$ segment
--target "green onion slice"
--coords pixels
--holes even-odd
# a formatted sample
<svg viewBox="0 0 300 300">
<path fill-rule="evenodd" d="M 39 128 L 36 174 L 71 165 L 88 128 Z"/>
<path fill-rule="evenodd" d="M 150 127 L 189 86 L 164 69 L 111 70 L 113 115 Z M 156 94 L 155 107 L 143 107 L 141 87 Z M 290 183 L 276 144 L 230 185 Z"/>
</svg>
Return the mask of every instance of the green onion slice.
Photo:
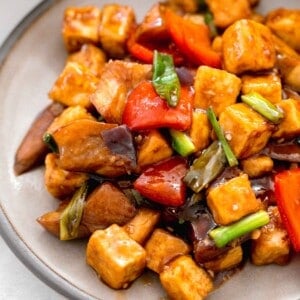
<svg viewBox="0 0 300 300">
<path fill-rule="evenodd" d="M 174 66 L 173 57 L 167 54 L 161 53 L 155 50 L 154 52 L 153 65 L 153 77 L 152 79 L 154 87 L 159 96 L 167 101 L 168 105 L 172 107 L 176 107 L 178 103 L 180 95 L 180 82 Z"/>
</svg>

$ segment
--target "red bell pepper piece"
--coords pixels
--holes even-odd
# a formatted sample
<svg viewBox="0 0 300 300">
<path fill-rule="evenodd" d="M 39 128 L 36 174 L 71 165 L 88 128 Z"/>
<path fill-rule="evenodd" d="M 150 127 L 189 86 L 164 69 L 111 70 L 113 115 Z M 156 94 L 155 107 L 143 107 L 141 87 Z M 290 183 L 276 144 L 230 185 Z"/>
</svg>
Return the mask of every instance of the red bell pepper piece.
<svg viewBox="0 0 300 300">
<path fill-rule="evenodd" d="M 142 43 L 136 40 L 136 33 L 132 33 L 127 42 L 127 48 L 130 54 L 136 59 L 144 63 L 152 64 L 154 54 L 154 50 L 164 53 L 169 54 L 173 56 L 174 64 L 177 65 L 184 65 L 185 59 L 176 46 L 173 42 L 167 41 L 159 41 L 159 43 L 156 41 L 150 41 L 150 40 L 146 43 Z"/>
<path fill-rule="evenodd" d="M 165 18 L 167 29 L 168 29 L 172 39 L 181 52 L 186 56 L 188 60 L 198 65 L 202 65 L 202 64 L 217 68 L 221 67 L 221 59 L 220 55 L 211 48 L 210 34 L 208 26 L 204 24 L 197 24 L 193 22 L 178 15 L 169 9 L 167 9 L 165 14 Z"/>
<path fill-rule="evenodd" d="M 193 93 L 186 87 L 181 87 L 180 98 L 176 107 L 170 107 L 165 100 L 159 97 L 150 81 L 143 81 L 134 88 L 128 96 L 123 115 L 123 123 L 127 125 L 132 130 L 145 130 L 164 127 L 177 129 L 178 130 L 186 130 L 190 127 L 192 118 L 192 109 Z"/>
<path fill-rule="evenodd" d="M 187 164 L 185 159 L 179 156 L 175 156 L 150 167 L 142 173 L 134 183 L 134 188 L 143 196 L 153 201 L 161 204 L 167 206 L 180 206 L 185 203 L 186 195 L 186 186 L 182 180 L 185 175 L 187 171 Z"/>
<path fill-rule="evenodd" d="M 283 223 L 286 228 L 295 251 L 300 251 L 300 168 L 296 168 L 298 169 L 293 169 L 284 171 L 276 174 L 274 182 L 275 186 L 275 194 L 278 207 Z"/>
</svg>

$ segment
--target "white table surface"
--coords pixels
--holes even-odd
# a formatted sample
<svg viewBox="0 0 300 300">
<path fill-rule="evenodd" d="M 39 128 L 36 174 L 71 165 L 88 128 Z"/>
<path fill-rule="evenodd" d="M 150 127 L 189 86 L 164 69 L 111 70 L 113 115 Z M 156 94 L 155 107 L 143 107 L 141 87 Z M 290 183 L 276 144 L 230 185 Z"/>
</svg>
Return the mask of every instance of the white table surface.
<svg viewBox="0 0 300 300">
<path fill-rule="evenodd" d="M 0 300 L 30 300 L 60 300 L 65 299 L 41 281 L 25 267 L 11 251 L 6 244 L 4 240 L 0 237 Z M 5 39 L 22 18 L 34 7 L 41 1 L 39 0 L 0 0 L 0 46 L 4 41 Z"/>
</svg>

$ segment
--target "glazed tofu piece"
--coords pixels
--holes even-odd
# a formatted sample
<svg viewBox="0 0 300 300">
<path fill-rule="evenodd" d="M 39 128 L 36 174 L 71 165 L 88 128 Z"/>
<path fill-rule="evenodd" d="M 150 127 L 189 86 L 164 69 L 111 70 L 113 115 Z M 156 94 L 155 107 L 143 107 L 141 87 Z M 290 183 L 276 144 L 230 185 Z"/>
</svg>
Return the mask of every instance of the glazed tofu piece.
<svg viewBox="0 0 300 300">
<path fill-rule="evenodd" d="M 170 262 L 164 269 L 160 274 L 160 281 L 162 285 L 166 291 L 170 299 L 177 300 L 200 300 L 205 299 L 208 295 L 213 289 L 213 283 L 211 277 L 207 274 L 205 270 L 198 266 L 190 256 L 184 255 L 178 257 Z"/>
<path fill-rule="evenodd" d="M 282 265 L 286 264 L 289 260 L 291 247 L 289 238 L 286 230 L 283 224 L 277 206 L 273 206 L 268 208 L 268 212 L 270 216 L 270 222 L 266 225 L 261 228 L 260 231 L 259 237 L 252 240 L 251 257 L 252 262 L 256 265 L 263 265 L 275 263 L 276 264 Z"/>
<path fill-rule="evenodd" d="M 100 23 L 100 9 L 94 6 L 84 6 L 80 7 L 70 7 L 66 8 L 63 18 L 62 33 L 63 38 L 67 51 L 72 52 L 79 50 L 83 44 L 89 43 L 94 44 L 98 44 L 99 42 L 98 30 Z"/>
<path fill-rule="evenodd" d="M 275 47 L 270 29 L 264 25 L 252 20 L 243 19 L 236 22 L 226 29 L 223 35 L 222 48 L 224 69 L 231 73 L 238 74 L 248 71 L 252 71 L 254 72 L 273 68 L 276 61 Z"/>
<path fill-rule="evenodd" d="M 143 244 L 153 231 L 160 219 L 160 212 L 152 209 L 142 207 L 142 208 L 139 209 L 137 213 L 128 223 L 123 226 L 124 230 L 126 231 L 130 238 L 134 240 L 140 244 Z"/>
<path fill-rule="evenodd" d="M 96 121 L 96 120 L 84 107 L 77 105 L 76 106 L 72 106 L 65 108 L 63 112 L 57 117 L 56 117 L 50 125 L 47 130 L 48 133 L 52 133 L 56 131 L 58 129 L 72 122 L 73 121 L 83 119 L 87 119 Z"/>
<path fill-rule="evenodd" d="M 195 109 L 192 114 L 192 123 L 189 134 L 192 141 L 195 147 L 195 152 L 200 151 L 208 147 L 210 142 L 211 126 L 207 116 L 206 111 L 199 109 Z"/>
<path fill-rule="evenodd" d="M 96 89 L 99 78 L 94 75 L 91 71 L 82 65 L 74 62 L 67 62 L 63 70 L 60 74 L 49 92 L 49 97 L 53 100 L 61 103 L 67 106 L 72 106 L 79 105 L 83 107 L 87 108 L 91 107 L 90 96 Z"/>
<path fill-rule="evenodd" d="M 45 186 L 48 192 L 56 198 L 63 199 L 71 195 L 88 179 L 88 175 L 85 173 L 75 172 L 71 172 L 60 168 L 59 163 L 59 159 L 58 155 L 53 153 L 49 153 L 46 157 L 45 162 L 45 169 L 44 178 Z"/>
<path fill-rule="evenodd" d="M 179 238 L 174 236 L 165 230 L 161 229 L 156 229 L 151 236 L 145 245 L 145 249 L 147 254 L 147 267 L 153 271 L 159 273 L 163 270 L 165 265 L 171 260 L 178 256 L 187 254 L 190 252 L 190 248 L 188 244 L 186 244 L 183 240 Z"/>
<path fill-rule="evenodd" d="M 226 0 L 226 3 L 222 2 L 218 0 L 207 0 L 205 1 L 213 15 L 216 26 L 223 28 L 225 28 L 229 26 L 239 19 L 249 18 L 251 14 L 251 10 L 249 0 Z"/>
<path fill-rule="evenodd" d="M 278 126 L 276 131 L 274 132 L 272 137 L 276 138 L 276 139 L 280 138 L 284 138 L 287 139 L 296 137 L 300 135 L 300 104 L 299 100 L 291 99 L 286 99 L 277 104 L 278 107 L 283 111 L 284 115 L 284 116 L 281 122 Z"/>
<path fill-rule="evenodd" d="M 215 259 L 204 263 L 204 265 L 205 269 L 210 270 L 217 273 L 223 271 L 233 268 L 241 263 L 243 258 L 243 251 L 241 246 L 236 246 L 238 247 L 230 248 L 227 252 L 223 253 Z"/>
<path fill-rule="evenodd" d="M 249 157 L 261 151 L 267 143 L 272 133 L 273 126 L 268 122 L 259 114 L 243 103 L 239 103 L 228 106 L 220 115 L 219 122 L 221 127 L 235 155 L 240 159 Z"/>
<path fill-rule="evenodd" d="M 129 35 L 132 31 L 136 25 L 135 16 L 134 10 L 129 6 L 125 5 L 113 4 L 107 4 L 102 7 L 101 17 L 101 21 L 99 29 L 99 35 L 102 47 L 111 57 L 120 58 L 124 56 L 126 52 L 126 43 Z"/>
<path fill-rule="evenodd" d="M 251 178 L 261 177 L 262 176 L 270 173 L 273 169 L 274 163 L 272 159 L 268 156 L 264 155 L 255 155 L 257 156 L 253 156 L 241 161 L 242 170 Z"/>
<path fill-rule="evenodd" d="M 221 225 L 227 225 L 233 222 L 237 221 L 248 214 L 253 213 L 257 211 L 261 208 L 261 204 L 259 200 L 255 196 L 254 191 L 252 190 L 250 182 L 246 174 L 242 174 L 241 176 L 235 177 L 216 186 L 209 188 L 207 195 L 207 203 L 209 208 L 213 215 L 215 222 Z"/>
<path fill-rule="evenodd" d="M 199 5 L 197 0 L 171 0 L 167 2 L 171 3 L 170 4 L 178 7 L 182 9 L 184 12 L 189 13 L 196 13 L 198 10 Z"/>
<path fill-rule="evenodd" d="M 93 233 L 88 242 L 86 253 L 86 258 L 87 262 L 97 273 L 102 280 L 111 287 L 115 289 L 122 289 L 126 288 L 141 274 L 145 267 L 146 263 L 146 253 L 142 246 L 130 238 L 124 229 L 114 224 L 104 230 L 98 230 Z"/>
<path fill-rule="evenodd" d="M 168 158 L 172 156 L 173 152 L 172 148 L 167 141 L 163 136 L 158 130 L 151 130 L 145 134 L 141 134 L 141 140 L 138 144 L 137 155 L 137 162 L 139 167 L 142 168 L 149 165 L 153 164 Z"/>
<path fill-rule="evenodd" d="M 80 64 L 86 67 L 89 71 L 95 75 L 95 76 L 100 77 L 103 68 L 106 62 L 107 58 L 105 52 L 92 44 L 84 44 L 79 51 L 76 52 L 69 55 L 67 61 L 71 62 L 75 62 Z"/>
<path fill-rule="evenodd" d="M 281 79 L 278 75 L 274 74 L 269 74 L 267 75 L 258 75 L 254 76 L 250 75 L 244 75 L 242 78 L 242 92 L 243 94 L 247 94 L 251 92 L 257 92 L 272 103 L 274 104 L 279 103 L 282 99 L 282 90 Z"/>
<path fill-rule="evenodd" d="M 300 9 L 294 9 L 278 8 L 268 13 L 266 17 L 265 24 L 279 37 L 283 40 L 294 49 L 297 51 L 300 51 Z"/>
<path fill-rule="evenodd" d="M 239 95 L 241 87 L 241 80 L 235 75 L 225 71 L 210 67 L 206 66 L 200 66 L 197 70 L 194 86 L 195 90 L 194 107 L 197 108 L 208 109 L 206 108 L 212 107 L 217 116 L 224 110 L 224 108 L 236 102 L 237 96 Z"/>
<path fill-rule="evenodd" d="M 128 92 L 144 79 L 150 79 L 152 74 L 152 66 L 144 64 L 116 60 L 114 61 L 109 61 L 105 66 L 98 84 L 97 85 L 95 92 L 90 98 L 92 103 L 100 114 L 107 122 L 121 124 L 122 122 L 122 117 L 127 97 Z"/>
</svg>

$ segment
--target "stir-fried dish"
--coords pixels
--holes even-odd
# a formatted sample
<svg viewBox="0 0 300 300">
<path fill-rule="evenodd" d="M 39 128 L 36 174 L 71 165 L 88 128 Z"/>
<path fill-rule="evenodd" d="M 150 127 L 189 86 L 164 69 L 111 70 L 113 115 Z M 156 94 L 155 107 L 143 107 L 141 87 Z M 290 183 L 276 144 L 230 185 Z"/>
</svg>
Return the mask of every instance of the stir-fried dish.
<svg viewBox="0 0 300 300">
<path fill-rule="evenodd" d="M 107 4 L 101 7 L 92 6 L 68 7 L 62 17 L 62 35 L 68 56 L 66 62 L 48 94 L 52 102 L 36 118 L 16 153 L 14 169 L 17 176 L 41 164 L 45 166 L 44 179 L 46 188 L 59 204 L 57 209 L 38 217 L 37 222 L 61 240 L 87 239 L 86 261 L 110 288 L 125 289 L 146 270 L 155 272 L 170 299 L 202 299 L 219 286 L 220 274 L 233 274 L 247 261 L 255 265 L 287 264 L 293 255 L 300 250 L 300 96 L 300 34 L 300 10 L 277 8 L 263 16 L 255 12 L 256 0 L 229 0 L 225 7 L 222 1 L 171 0 L 151 7 L 139 24 L 133 8 L 123 4 Z"/>
</svg>

